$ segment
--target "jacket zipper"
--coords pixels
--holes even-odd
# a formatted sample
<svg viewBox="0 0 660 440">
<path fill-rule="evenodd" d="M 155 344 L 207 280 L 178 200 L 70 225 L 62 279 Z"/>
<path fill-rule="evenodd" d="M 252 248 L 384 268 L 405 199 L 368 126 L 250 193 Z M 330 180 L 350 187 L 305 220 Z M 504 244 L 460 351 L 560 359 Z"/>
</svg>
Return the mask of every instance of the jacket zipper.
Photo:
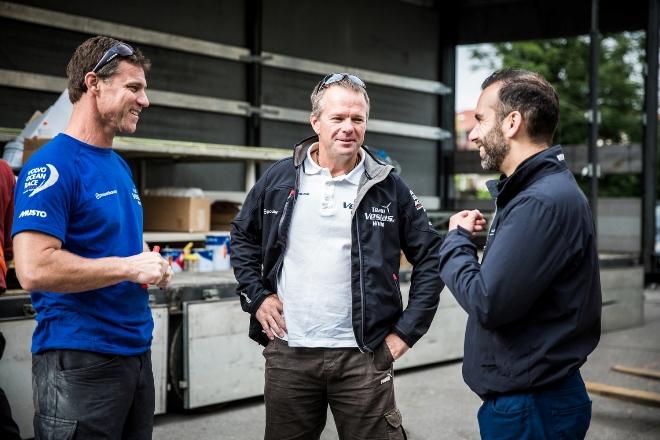
<svg viewBox="0 0 660 440">
<path fill-rule="evenodd" d="M 360 352 L 365 352 L 369 351 L 364 341 L 365 327 L 365 309 L 363 273 L 363 264 L 359 225 L 359 217 L 357 213 L 358 206 L 370 188 L 384 180 L 389 174 L 389 172 L 369 180 L 368 184 L 361 188 L 358 188 L 358 195 L 355 200 L 351 215 L 356 221 L 356 238 L 358 247 L 359 263 L 360 292 L 361 304 L 361 335 L 357 341 Z"/>
<path fill-rule="evenodd" d="M 491 237 L 492 228 L 495 227 L 498 207 L 497 206 L 497 197 L 494 199 L 495 203 L 495 209 L 494 214 L 488 229 L 488 234 L 486 239 L 486 243 L 483 249 L 482 262 L 481 260 L 482 265 L 486 256 L 488 247 L 490 246 L 492 240 Z"/>
<path fill-rule="evenodd" d="M 284 257 L 288 243 L 287 237 L 283 237 L 282 232 L 282 226 L 285 219 L 288 214 L 289 203 L 296 198 L 298 189 L 300 185 L 300 166 L 296 170 L 296 176 L 294 182 L 294 187 L 290 191 L 285 202 L 284 206 L 282 210 L 282 215 L 278 223 L 278 239 L 281 240 L 282 246 L 282 250 L 275 265 L 275 272 L 276 276 L 278 276 Z"/>
<path fill-rule="evenodd" d="M 400 288 L 400 284 L 398 276 L 394 273 L 392 273 L 392 277 L 394 281 L 395 285 L 397 298 L 399 299 L 399 305 L 400 303 L 401 308 L 403 308 L 402 295 Z"/>
<path fill-rule="evenodd" d="M 290 192 L 286 200 L 282 211 L 282 215 L 278 223 L 278 236 L 281 240 L 283 249 L 278 258 L 278 260 L 275 266 L 276 271 L 275 272 L 277 277 L 283 262 L 284 255 L 288 244 L 286 239 L 282 237 L 281 231 L 283 223 L 288 213 L 287 209 L 291 200 L 295 197 L 296 191 L 294 187 Z"/>
<path fill-rule="evenodd" d="M 360 339 L 358 342 L 361 351 L 364 352 L 367 350 L 364 342 L 365 314 L 364 290 L 363 281 L 363 265 L 361 244 L 359 234 L 359 216 L 355 215 L 356 223 L 356 238 L 358 247 L 359 263 L 359 281 L 360 285 L 361 307 L 361 332 Z"/>
</svg>

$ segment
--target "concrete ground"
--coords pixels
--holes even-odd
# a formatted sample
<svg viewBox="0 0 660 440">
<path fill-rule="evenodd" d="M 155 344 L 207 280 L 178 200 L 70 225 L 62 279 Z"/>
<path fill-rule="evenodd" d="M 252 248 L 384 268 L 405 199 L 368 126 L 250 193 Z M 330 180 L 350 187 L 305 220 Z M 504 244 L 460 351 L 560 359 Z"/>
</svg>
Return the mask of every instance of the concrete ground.
<svg viewBox="0 0 660 440">
<path fill-rule="evenodd" d="M 476 413 L 481 401 L 463 384 L 460 361 L 396 372 L 396 391 L 398 404 L 404 418 L 404 424 L 411 440 L 436 439 L 479 439 Z M 660 290 L 646 290 L 645 321 L 644 326 L 604 334 L 599 345 L 582 369 L 584 380 L 660 393 L 660 381 L 631 376 L 611 371 L 611 366 L 618 364 L 660 370 Z M 251 399 L 228 405 L 184 414 L 169 414 L 156 417 L 153 439 L 158 440 L 204 439 L 247 440 L 263 438 L 264 418 L 264 406 L 261 399 Z M 592 394 L 593 406 L 592 422 L 587 439 L 614 440 L 660 439 L 660 409 Z M 321 440 L 337 440 L 337 436 L 331 414 Z"/>
</svg>

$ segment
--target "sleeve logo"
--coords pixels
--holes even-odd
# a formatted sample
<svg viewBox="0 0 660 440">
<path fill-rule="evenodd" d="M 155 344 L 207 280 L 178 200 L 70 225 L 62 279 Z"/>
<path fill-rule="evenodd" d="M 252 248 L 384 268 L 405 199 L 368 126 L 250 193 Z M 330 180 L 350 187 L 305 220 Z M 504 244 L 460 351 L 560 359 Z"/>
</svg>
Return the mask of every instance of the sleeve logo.
<svg viewBox="0 0 660 440">
<path fill-rule="evenodd" d="M 47 218 L 47 212 L 45 211 L 29 209 L 30 210 L 24 210 L 19 214 L 18 218 L 30 217 L 34 217 Z"/>
<path fill-rule="evenodd" d="M 137 189 L 134 187 L 132 189 L 132 198 L 136 201 L 138 205 L 142 206 L 140 197 L 139 196 Z"/>
<path fill-rule="evenodd" d="M 418 212 L 421 208 L 422 209 L 425 211 L 426 211 L 424 207 L 418 198 L 414 193 L 412 190 L 409 190 L 415 206 L 415 208 Z"/>
<path fill-rule="evenodd" d="M 59 174 L 56 168 L 51 164 L 46 164 L 46 166 L 36 167 L 28 171 L 25 180 L 23 194 L 30 193 L 28 197 L 32 197 L 42 191 L 54 185 L 58 180 Z"/>
</svg>

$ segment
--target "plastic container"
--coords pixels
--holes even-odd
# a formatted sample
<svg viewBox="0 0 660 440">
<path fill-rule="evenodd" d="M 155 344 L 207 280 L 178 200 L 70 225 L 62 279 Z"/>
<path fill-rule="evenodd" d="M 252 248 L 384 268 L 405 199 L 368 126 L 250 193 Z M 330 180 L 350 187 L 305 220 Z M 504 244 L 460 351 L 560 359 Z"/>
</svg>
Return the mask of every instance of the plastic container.
<svg viewBox="0 0 660 440">
<path fill-rule="evenodd" d="M 229 233 L 222 233 L 220 234 L 206 235 L 206 249 L 213 251 L 213 266 L 214 270 L 231 270 L 230 259 L 230 237 Z"/>
<path fill-rule="evenodd" d="M 161 256 L 169 262 L 172 269 L 174 273 L 181 272 L 183 271 L 183 249 L 171 248 L 167 247 L 160 250 Z"/>
<path fill-rule="evenodd" d="M 214 254 L 213 250 L 205 248 L 197 248 L 193 249 L 193 253 L 199 256 L 197 264 L 197 272 L 211 272 L 215 270 L 214 261 Z"/>
</svg>

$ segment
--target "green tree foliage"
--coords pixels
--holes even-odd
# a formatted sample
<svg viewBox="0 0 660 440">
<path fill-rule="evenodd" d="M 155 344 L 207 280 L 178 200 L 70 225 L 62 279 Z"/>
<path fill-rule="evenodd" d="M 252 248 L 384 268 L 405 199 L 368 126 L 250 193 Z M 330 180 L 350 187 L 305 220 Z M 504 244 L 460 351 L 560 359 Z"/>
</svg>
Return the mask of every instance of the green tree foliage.
<svg viewBox="0 0 660 440">
<path fill-rule="evenodd" d="M 555 141 L 562 144 L 584 144 L 588 137 L 588 122 L 585 115 L 589 108 L 589 39 L 584 37 L 544 40 L 493 44 L 491 50 L 475 49 L 472 53 L 472 58 L 493 68 L 497 66 L 526 69 L 540 73 L 555 87 L 560 97 L 560 123 Z M 643 88 L 640 68 L 643 58 L 643 33 L 624 33 L 604 37 L 601 42 L 599 66 L 599 109 L 601 113 L 601 122 L 598 135 L 604 144 L 615 143 L 640 142 L 642 134 L 641 116 L 643 101 Z"/>
<path fill-rule="evenodd" d="M 589 109 L 589 39 L 584 37 L 543 40 L 493 44 L 490 48 L 475 49 L 472 53 L 473 60 L 494 69 L 501 67 L 522 68 L 540 73 L 555 87 L 560 98 L 560 120 L 555 142 L 565 145 L 587 143 L 589 126 L 586 114 Z M 599 110 L 602 118 L 599 127 L 599 144 L 605 147 L 610 144 L 641 143 L 642 135 L 643 82 L 642 75 L 644 34 L 640 32 L 609 35 L 602 38 L 599 62 Z M 599 195 L 604 197 L 641 196 L 641 174 L 621 174 L 601 177 L 599 184 Z M 580 176 L 575 176 L 584 190 L 588 187 L 588 179 Z"/>
</svg>

